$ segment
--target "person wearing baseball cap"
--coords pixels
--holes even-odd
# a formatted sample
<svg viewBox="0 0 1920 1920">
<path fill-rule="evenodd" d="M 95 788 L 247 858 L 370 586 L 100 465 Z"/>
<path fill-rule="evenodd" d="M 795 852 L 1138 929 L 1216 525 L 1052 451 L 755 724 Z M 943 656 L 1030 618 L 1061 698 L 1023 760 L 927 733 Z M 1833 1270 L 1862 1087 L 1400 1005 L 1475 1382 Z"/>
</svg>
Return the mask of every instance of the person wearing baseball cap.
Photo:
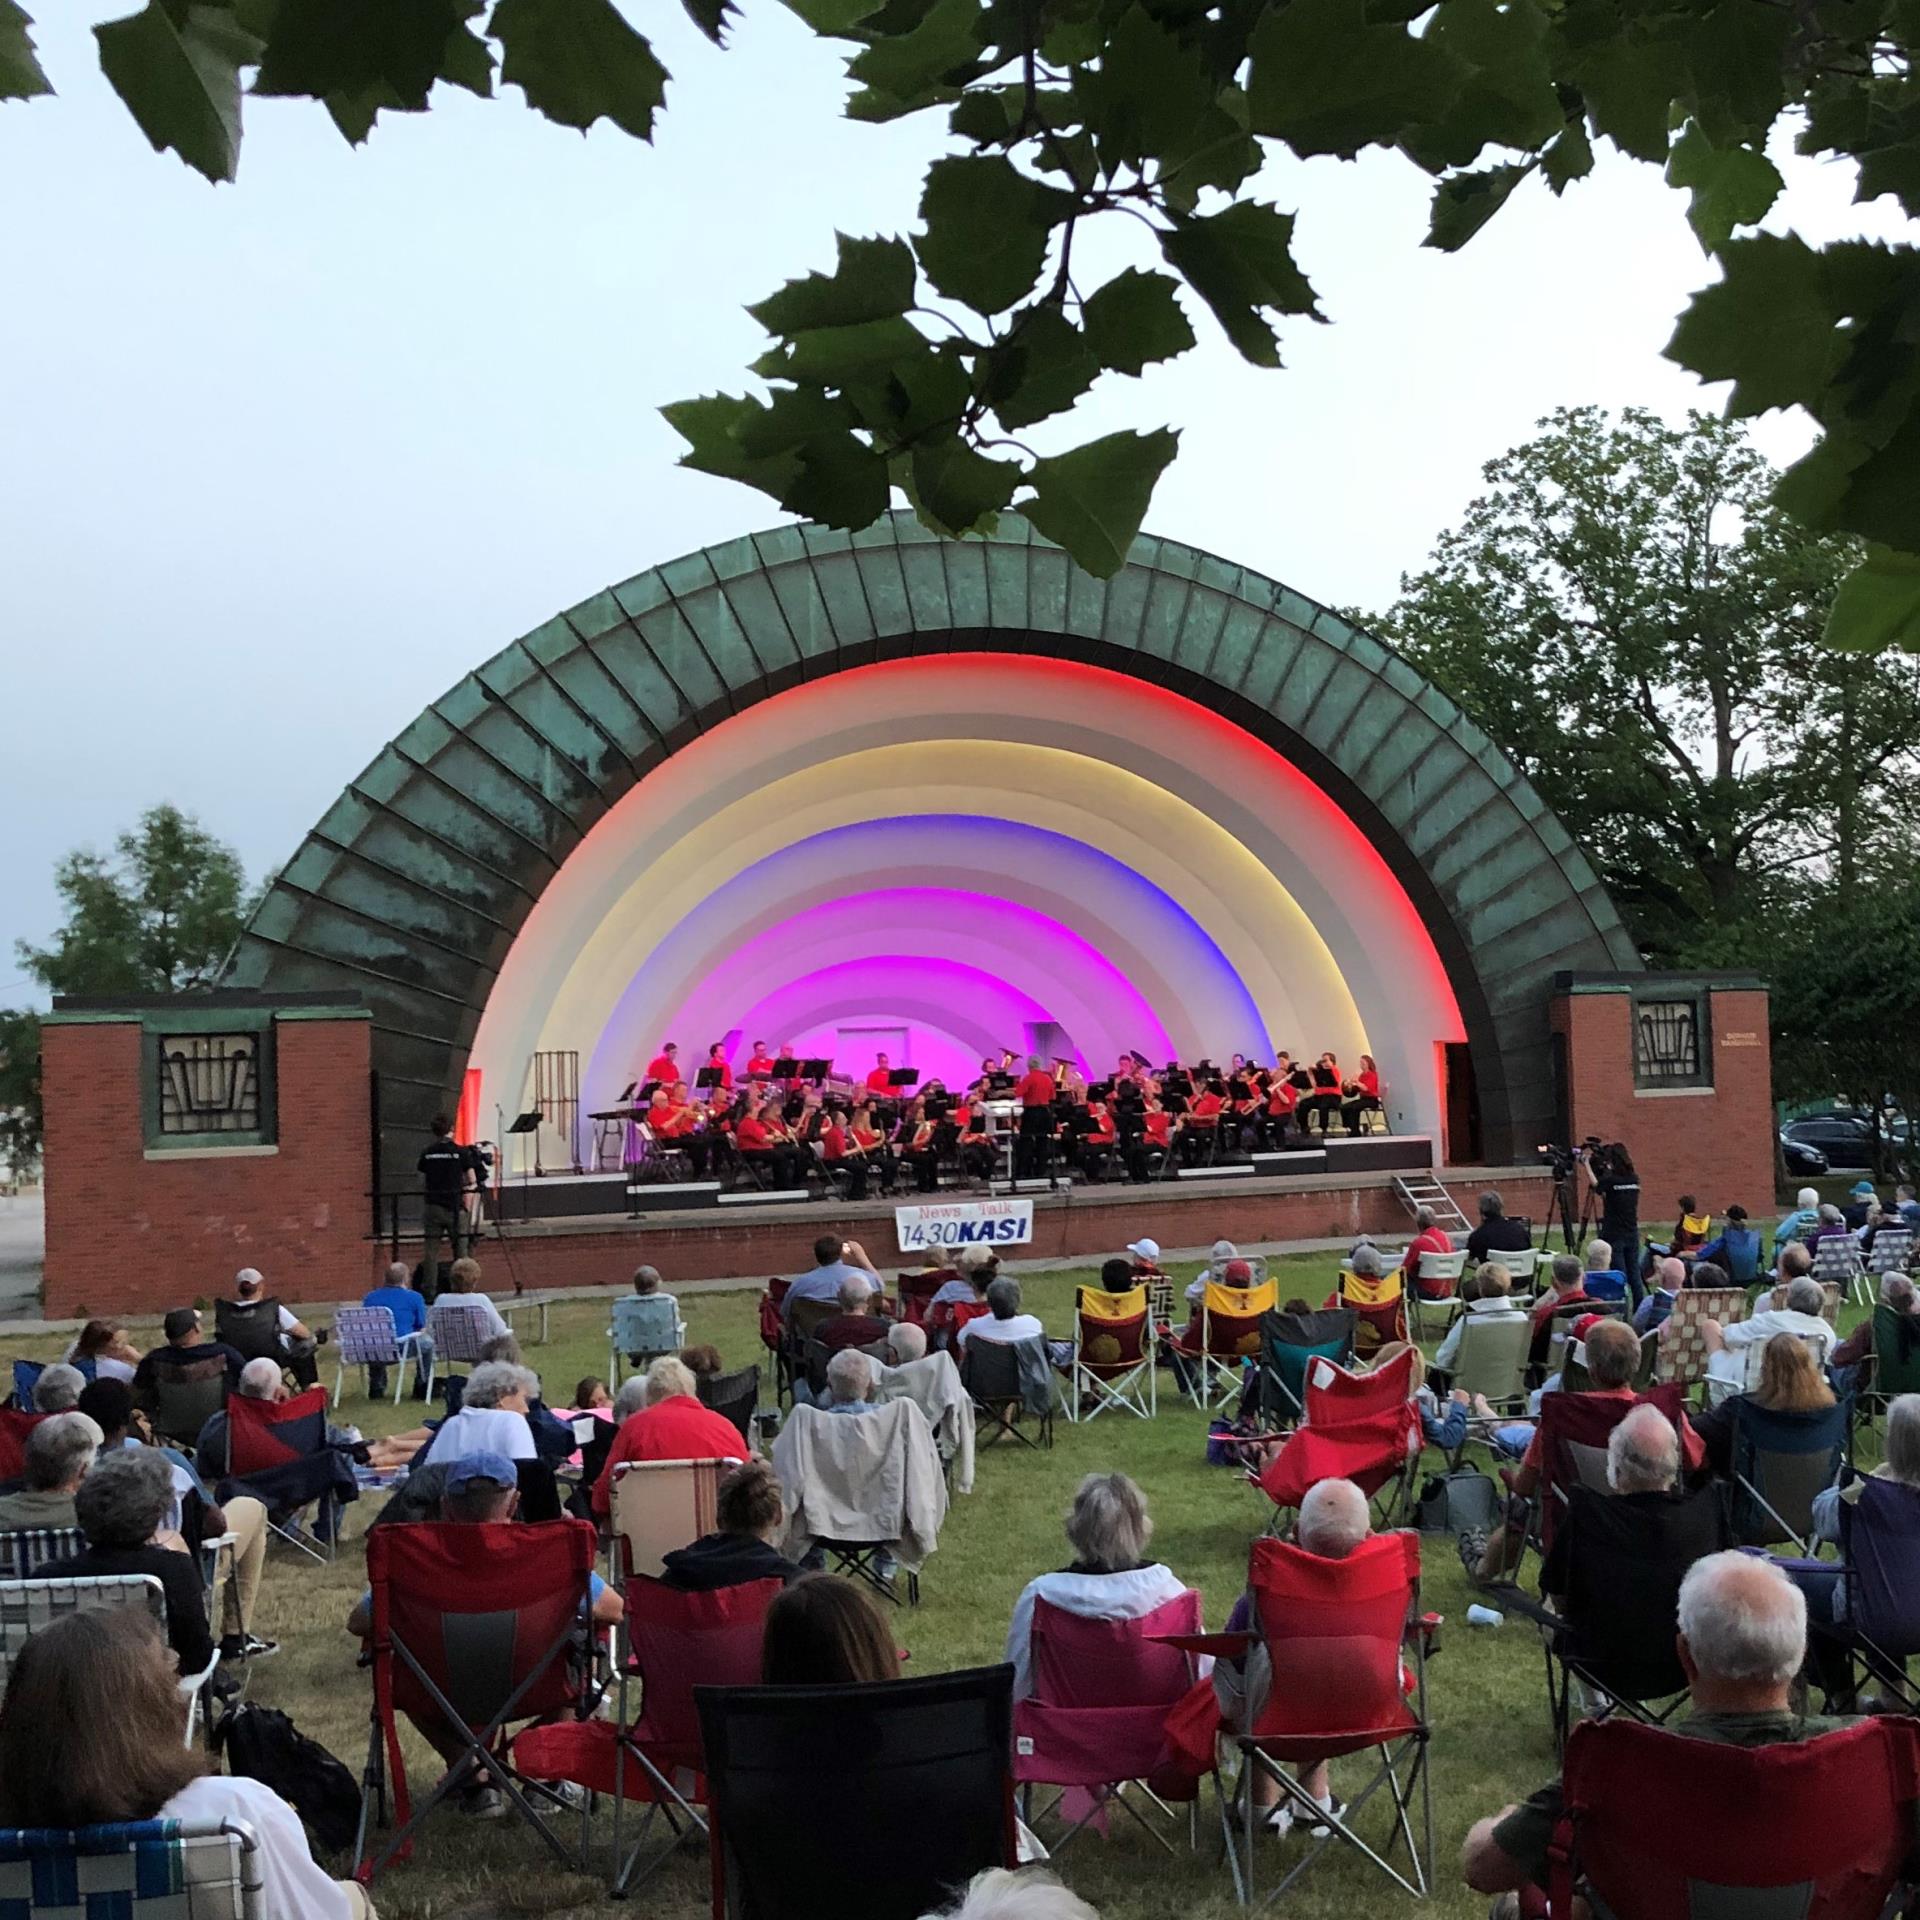
<svg viewBox="0 0 1920 1920">
<path fill-rule="evenodd" d="M 303 1388 L 318 1384 L 315 1335 L 274 1296 L 266 1292 L 264 1276 L 255 1268 L 245 1266 L 234 1275 L 234 1299 L 216 1302 L 216 1322 L 221 1339 L 248 1358 L 269 1358 L 289 1369 Z"/>
<path fill-rule="evenodd" d="M 1876 1190 L 1871 1180 L 1861 1178 L 1849 1190 L 1849 1203 L 1843 1210 L 1843 1217 L 1847 1226 L 1856 1233 L 1878 1214 L 1878 1202 Z"/>
<path fill-rule="evenodd" d="M 1125 1251 L 1133 1257 L 1133 1270 L 1136 1277 L 1160 1273 L 1161 1248 L 1157 1240 L 1145 1236 L 1127 1245 Z"/>
<path fill-rule="evenodd" d="M 165 1344 L 146 1353 L 136 1368 L 132 1384 L 136 1405 L 150 1416 L 158 1413 L 160 1384 L 191 1384 L 223 1376 L 228 1394 L 236 1390 L 245 1357 L 227 1344 L 202 1340 L 201 1315 L 189 1305 L 168 1311 L 162 1322 Z"/>
</svg>

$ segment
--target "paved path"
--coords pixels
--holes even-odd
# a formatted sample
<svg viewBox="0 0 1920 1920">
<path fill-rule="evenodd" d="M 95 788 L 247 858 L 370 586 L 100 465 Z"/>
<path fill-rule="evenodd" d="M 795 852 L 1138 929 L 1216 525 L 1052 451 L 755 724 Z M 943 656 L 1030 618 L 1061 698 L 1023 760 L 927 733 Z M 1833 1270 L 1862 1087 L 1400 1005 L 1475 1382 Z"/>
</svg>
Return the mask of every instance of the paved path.
<svg viewBox="0 0 1920 1920">
<path fill-rule="evenodd" d="M 44 1252 L 44 1202 L 42 1194 L 37 1190 L 16 1195 L 0 1195 L 0 1321 L 32 1318 L 38 1315 Z"/>
</svg>

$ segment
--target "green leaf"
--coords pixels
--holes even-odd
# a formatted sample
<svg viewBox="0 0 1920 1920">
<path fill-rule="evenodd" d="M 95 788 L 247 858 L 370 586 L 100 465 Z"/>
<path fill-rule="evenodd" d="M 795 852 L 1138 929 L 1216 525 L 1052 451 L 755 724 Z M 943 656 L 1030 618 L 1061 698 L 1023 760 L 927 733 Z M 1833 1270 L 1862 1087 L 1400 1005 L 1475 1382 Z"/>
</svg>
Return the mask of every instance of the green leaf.
<svg viewBox="0 0 1920 1920">
<path fill-rule="evenodd" d="M 880 10 L 885 0 L 786 0 L 786 4 L 817 33 L 831 37 L 845 37 L 851 29 Z"/>
<path fill-rule="evenodd" d="M 956 434 L 915 445 L 911 457 L 912 491 L 924 517 L 929 517 L 939 530 L 955 536 L 989 529 L 999 513 L 1007 505 L 1022 476 L 1016 464 L 986 457 Z"/>
<path fill-rule="evenodd" d="M 1842 580 L 1828 613 L 1824 636 L 1828 645 L 1848 651 L 1878 653 L 1893 648 L 1920 653 L 1920 556 L 1877 546 Z"/>
<path fill-rule="evenodd" d="M 838 265 L 832 277 L 816 273 L 788 282 L 782 289 L 747 310 L 770 334 L 791 335 L 823 327 L 842 327 L 904 313 L 914 302 L 916 270 L 912 251 L 899 239 L 862 239 L 836 233 Z"/>
<path fill-rule="evenodd" d="M 259 58 L 260 42 L 239 25 L 230 10 L 212 5 L 176 5 L 171 12 L 163 0 L 153 0 L 138 14 L 94 27 L 102 70 L 156 151 L 170 150 L 212 182 L 231 181 L 236 174 L 242 135 L 240 69 Z"/>
<path fill-rule="evenodd" d="M 1021 429 L 1071 407 L 1093 384 L 1103 368 L 1083 334 L 1053 305 L 1033 309 L 1019 317 L 1017 328 L 993 351 L 986 376 L 985 395 L 1004 426 Z"/>
<path fill-rule="evenodd" d="M 482 0 L 278 0 L 253 90 L 258 94 L 302 96 L 323 99 L 335 94 L 364 98 L 388 88 L 401 110 L 422 111 L 433 83 L 447 76 L 451 42 L 480 7 Z M 465 58 L 454 53 L 452 63 L 464 68 Z"/>
<path fill-rule="evenodd" d="M 1470 166 L 1488 144 L 1531 151 L 1553 136 L 1567 117 L 1554 84 L 1547 56 L 1547 19 L 1534 0 L 1443 0 L 1424 36 L 1425 42 L 1458 58 L 1468 70 L 1466 80 L 1447 112 L 1434 124 L 1417 128 L 1402 143 L 1418 163 L 1432 171 Z"/>
<path fill-rule="evenodd" d="M 1147 364 L 1171 359 L 1195 346 L 1195 334 L 1178 300 L 1178 283 L 1169 276 L 1130 268 L 1095 291 L 1085 302 L 1082 319 L 1086 337 L 1102 367 L 1137 376 Z"/>
<path fill-rule="evenodd" d="M 1734 227 L 1758 224 L 1772 206 L 1784 184 L 1777 170 L 1764 155 L 1746 147 L 1716 148 L 1696 123 L 1690 122 L 1671 150 L 1666 177 L 1670 185 L 1692 189 L 1688 218 L 1704 250 L 1716 253 L 1731 236 Z"/>
<path fill-rule="evenodd" d="M 850 431 L 856 423 L 846 403 L 816 387 L 774 389 L 769 402 L 737 420 L 731 437 L 750 461 L 768 460 L 792 451 L 810 439 Z"/>
<path fill-rule="evenodd" d="M 980 57 L 983 16 L 978 0 L 938 0 L 921 22 L 908 33 L 877 39 L 848 62 L 848 72 L 865 87 L 904 103 L 911 103 L 955 71 L 968 68 Z"/>
<path fill-rule="evenodd" d="M 936 434 L 954 429 L 973 399 L 973 378 L 961 355 L 969 350 L 954 340 L 935 346 L 920 336 L 914 351 L 894 356 L 885 363 L 848 380 L 843 390 L 862 424 L 874 432 L 884 445 L 898 446 L 931 431 Z"/>
<path fill-rule="evenodd" d="M 717 47 L 724 47 L 728 27 L 737 10 L 732 0 L 681 0 L 683 9 L 699 30 Z"/>
<path fill-rule="evenodd" d="M 1028 476 L 1035 493 L 1016 509 L 1041 533 L 1061 547 L 1088 573 L 1107 579 L 1120 569 L 1145 517 L 1158 478 L 1177 453 L 1179 434 L 1164 428 L 1148 434 L 1123 432 L 1105 436 L 1060 456 L 1038 460 Z"/>
<path fill-rule="evenodd" d="M 750 457 L 740 444 L 740 435 L 751 428 L 769 409 L 751 398 L 714 394 L 661 407 L 662 416 L 690 445 L 679 465 L 752 485 L 779 500 L 798 468 L 798 460 L 790 451 L 771 458 Z"/>
<path fill-rule="evenodd" d="M 1439 183 L 1434 196 L 1426 246 L 1449 252 L 1462 248 L 1501 208 L 1517 186 L 1534 171 L 1534 162 L 1496 166 L 1475 172 L 1453 175 Z"/>
<path fill-rule="evenodd" d="M 1570 61 L 1567 76 L 1578 83 L 1597 131 L 1613 139 L 1626 152 L 1645 161 L 1663 162 L 1667 156 L 1672 101 L 1690 86 L 1679 46 L 1669 41 L 1632 39 L 1618 29 L 1581 50 Z"/>
<path fill-rule="evenodd" d="M 31 33 L 31 18 L 12 0 L 0 0 L 0 99 L 25 99 L 50 94 L 53 90 L 37 58 Z"/>
<path fill-rule="evenodd" d="M 886 511 L 889 497 L 888 463 L 878 451 L 848 431 L 812 439 L 798 449 L 795 471 L 778 498 L 786 510 L 835 528 L 854 529 L 868 526 Z"/>
<path fill-rule="evenodd" d="M 521 87 L 530 106 L 558 124 L 585 131 L 603 117 L 639 139 L 650 139 L 655 117 L 663 102 L 668 75 L 644 36 L 634 30 L 609 0 L 498 0 L 489 27 L 503 47 L 501 82 Z"/>
<path fill-rule="evenodd" d="M 326 96 L 324 103 L 338 130 L 351 145 L 360 145 L 368 138 L 380 111 L 405 111 L 403 104 L 390 87 L 379 85 L 356 93 L 336 92 Z"/>
<path fill-rule="evenodd" d="M 1210 307 L 1231 341 L 1246 359 L 1259 366 L 1276 367 L 1281 364 L 1275 335 L 1261 312 L 1319 316 L 1313 289 L 1291 259 L 1293 217 L 1261 202 L 1239 202 L 1214 215 L 1175 219 L 1173 229 L 1161 236 L 1162 253 Z"/>
<path fill-rule="evenodd" d="M 1100 52 L 1098 67 L 1081 67 L 1072 87 L 1107 174 L 1173 150 L 1183 150 L 1192 132 L 1213 105 L 1218 88 L 1199 52 L 1166 30 L 1135 0 L 1114 26 Z"/>
<path fill-rule="evenodd" d="M 765 377 L 836 386 L 854 376 L 886 366 L 901 357 L 924 350 L 924 339 L 907 319 L 895 315 L 847 326 L 815 328 L 796 335 L 787 345 L 775 349 L 755 363 L 753 370 Z"/>
<path fill-rule="evenodd" d="M 1734 381 L 1729 411 L 1737 417 L 1794 405 L 1817 406 L 1841 349 L 1824 285 L 1822 258 L 1796 236 L 1759 235 L 1729 243 L 1719 252 L 1722 280 L 1698 292 L 1680 318 L 1665 355 L 1708 381 Z"/>
<path fill-rule="evenodd" d="M 1904 425 L 1852 467 L 1832 521 L 1840 528 L 1906 551 L 1920 551 L 1920 486 L 1915 485 L 1915 474 L 1920 471 L 1920 415 L 1909 415 Z"/>
<path fill-rule="evenodd" d="M 1717 147 L 1746 143 L 1763 148 L 1767 131 L 1784 106 L 1789 44 L 1797 27 L 1792 10 L 1751 4 L 1751 0 L 1722 0 L 1695 22 L 1685 41 L 1685 55 L 1691 82 L 1694 114 Z"/>
<path fill-rule="evenodd" d="M 1288 5 L 1266 11 L 1251 36 L 1252 73 L 1248 88 L 1253 132 L 1283 139 L 1301 155 L 1333 154 L 1352 159 L 1364 146 L 1392 143 L 1411 127 L 1434 124 L 1446 113 L 1467 77 L 1466 65 L 1443 47 L 1411 34 L 1402 23 L 1369 21 L 1364 0 L 1290 0 Z"/>
<path fill-rule="evenodd" d="M 1002 155 L 939 158 L 929 168 L 920 208 L 926 232 L 914 243 L 921 265 L 936 288 L 985 316 L 1006 310 L 1032 291 L 1045 263 L 1052 227 L 1071 208 L 1071 196 L 1025 177 Z"/>
<path fill-rule="evenodd" d="M 1569 122 L 1561 132 L 1546 148 L 1541 157 L 1543 173 L 1555 196 L 1561 195 L 1568 184 L 1591 173 L 1595 160 L 1584 124 L 1576 120 Z"/>
</svg>

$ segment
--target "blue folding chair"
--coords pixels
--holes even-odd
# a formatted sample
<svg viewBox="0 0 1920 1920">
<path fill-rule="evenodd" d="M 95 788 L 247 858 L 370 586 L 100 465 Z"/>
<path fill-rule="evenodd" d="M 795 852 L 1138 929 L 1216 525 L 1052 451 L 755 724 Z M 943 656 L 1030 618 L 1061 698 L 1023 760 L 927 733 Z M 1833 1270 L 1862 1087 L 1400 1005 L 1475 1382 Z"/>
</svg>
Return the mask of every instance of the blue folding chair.
<svg viewBox="0 0 1920 1920">
<path fill-rule="evenodd" d="M 1761 1408 L 1743 1395 L 1736 1400 L 1732 1441 L 1729 1515 L 1736 1537 L 1744 1546 L 1792 1545 L 1803 1555 L 1811 1553 L 1812 1506 L 1815 1496 L 1837 1482 L 1849 1456 L 1853 1402 L 1849 1396 L 1828 1407 L 1794 1411 Z"/>
<path fill-rule="evenodd" d="M 33 1393 L 36 1383 L 49 1364 L 16 1359 L 12 1363 L 13 1392 L 12 1403 L 18 1410 L 34 1411 Z M 90 1382 L 95 1378 L 96 1364 L 92 1358 L 78 1358 L 70 1363 Z"/>
<path fill-rule="evenodd" d="M 176 1920 L 264 1920 L 262 1845 L 250 1828 L 222 1823 L 190 1823 L 157 1819 L 76 1829 L 0 1829 L 0 1911 L 10 1920 Z"/>
</svg>

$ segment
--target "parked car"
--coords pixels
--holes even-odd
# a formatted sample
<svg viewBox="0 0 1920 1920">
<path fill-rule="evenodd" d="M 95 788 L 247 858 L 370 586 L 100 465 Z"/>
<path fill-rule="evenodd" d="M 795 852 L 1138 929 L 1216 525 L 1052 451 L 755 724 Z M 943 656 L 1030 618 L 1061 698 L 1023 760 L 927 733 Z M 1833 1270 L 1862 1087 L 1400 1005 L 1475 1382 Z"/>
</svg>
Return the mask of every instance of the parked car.
<svg viewBox="0 0 1920 1920">
<path fill-rule="evenodd" d="M 1782 1129 L 1782 1141 L 1821 1152 L 1830 1171 L 1874 1171 L 1873 1129 L 1863 1114 L 1834 1112 L 1789 1120 Z M 1895 1117 L 1886 1124 L 1886 1136 L 1896 1157 L 1904 1157 L 1908 1144 L 1908 1127 L 1904 1118 Z M 1788 1160 L 1789 1171 L 1793 1171 L 1793 1162 Z"/>
<path fill-rule="evenodd" d="M 1783 1129 L 1780 1139 L 1785 1169 L 1790 1178 L 1802 1179 L 1822 1176 L 1828 1172 L 1830 1163 L 1826 1154 L 1816 1147 L 1808 1145 L 1792 1137 Z"/>
</svg>

